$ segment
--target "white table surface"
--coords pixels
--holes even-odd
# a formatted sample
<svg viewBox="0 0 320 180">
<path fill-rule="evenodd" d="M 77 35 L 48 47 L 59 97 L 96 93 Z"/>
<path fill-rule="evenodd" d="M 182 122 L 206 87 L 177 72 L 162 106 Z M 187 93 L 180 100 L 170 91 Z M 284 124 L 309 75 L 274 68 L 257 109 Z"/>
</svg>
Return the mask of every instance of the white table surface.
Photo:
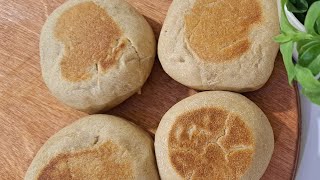
<svg viewBox="0 0 320 180">
<path fill-rule="evenodd" d="M 320 180 L 320 106 L 315 105 L 310 103 L 307 98 L 300 94 L 301 104 L 301 112 L 302 130 L 301 139 L 300 154 L 298 168 L 296 176 L 296 180 Z"/>
</svg>

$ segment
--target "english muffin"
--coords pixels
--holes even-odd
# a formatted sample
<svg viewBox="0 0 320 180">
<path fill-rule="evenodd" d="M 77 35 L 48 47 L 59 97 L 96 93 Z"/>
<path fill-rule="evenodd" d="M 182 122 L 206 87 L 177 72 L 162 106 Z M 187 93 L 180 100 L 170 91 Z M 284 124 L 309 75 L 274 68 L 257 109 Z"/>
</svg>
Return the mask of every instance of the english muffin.
<svg viewBox="0 0 320 180">
<path fill-rule="evenodd" d="M 141 129 L 119 117 L 104 115 L 93 115 L 85 117 L 61 130 L 50 138 L 39 151 L 33 160 L 25 176 L 25 180 L 38 180 L 49 179 L 53 180 L 70 179 L 75 179 L 79 180 L 84 179 L 90 180 L 99 179 L 131 179 L 142 180 L 159 179 L 154 154 L 153 141 L 149 135 Z"/>
<path fill-rule="evenodd" d="M 242 95 L 229 92 L 218 91 L 214 92 L 202 92 L 185 99 L 173 106 L 163 117 L 157 130 L 155 137 L 155 145 L 156 157 L 160 176 L 162 180 L 173 179 L 201 179 L 224 180 L 234 179 L 251 180 L 258 180 L 264 173 L 270 161 L 273 152 L 274 144 L 273 130 L 265 114 L 251 101 Z"/>
<path fill-rule="evenodd" d="M 101 110 L 107 110 L 119 104 L 132 95 L 140 90 L 150 73 L 154 62 L 156 45 L 153 31 L 143 16 L 138 13 L 133 7 L 123 0 L 69 0 L 54 11 L 48 18 L 42 30 L 40 40 L 40 53 L 42 74 L 45 82 L 49 89 L 59 100 L 72 107 L 85 112 L 94 113 Z"/>
<path fill-rule="evenodd" d="M 158 55 L 165 72 L 178 82 L 189 87 L 200 90 L 225 90 L 241 92 L 255 90 L 263 86 L 269 78 L 272 72 L 275 60 L 279 47 L 272 39 L 275 35 L 279 34 L 279 26 L 276 0 L 191 0 L 187 1 L 177 0 L 173 0 L 161 31 L 158 47 Z"/>
</svg>

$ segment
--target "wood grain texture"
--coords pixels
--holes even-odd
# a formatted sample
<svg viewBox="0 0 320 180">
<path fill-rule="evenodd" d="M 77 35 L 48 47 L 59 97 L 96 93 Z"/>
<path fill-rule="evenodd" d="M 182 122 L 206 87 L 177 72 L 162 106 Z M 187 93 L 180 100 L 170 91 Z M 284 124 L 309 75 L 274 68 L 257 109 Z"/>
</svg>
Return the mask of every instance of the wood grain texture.
<svg viewBox="0 0 320 180">
<path fill-rule="evenodd" d="M 0 141 L 0 165 L 0 179 L 22 179 L 35 154 L 46 140 L 57 131 L 86 114 L 76 111 L 58 102 L 49 92 L 42 80 L 40 71 L 38 42 L 41 28 L 46 18 L 64 0 L 41 0 L 37 1 L 31 0 L 0 0 Z M 259 106 L 266 114 L 271 122 L 275 135 L 275 149 L 271 163 L 262 179 L 278 180 L 293 179 L 298 150 L 299 136 L 299 113 L 295 89 L 288 85 L 284 68 L 280 55 L 278 55 L 273 75 L 265 87 L 255 92 L 245 94 Z M 184 86 L 175 81 L 165 74 L 157 60 L 150 77 L 143 89 L 141 95 L 135 95 L 119 106 L 107 113 L 121 116 L 128 119 L 146 129 L 153 135 L 161 118 L 170 107 L 182 99 L 197 92 Z M 171 0 L 127 0 L 143 14 L 152 26 L 157 37 L 159 33 Z"/>
</svg>

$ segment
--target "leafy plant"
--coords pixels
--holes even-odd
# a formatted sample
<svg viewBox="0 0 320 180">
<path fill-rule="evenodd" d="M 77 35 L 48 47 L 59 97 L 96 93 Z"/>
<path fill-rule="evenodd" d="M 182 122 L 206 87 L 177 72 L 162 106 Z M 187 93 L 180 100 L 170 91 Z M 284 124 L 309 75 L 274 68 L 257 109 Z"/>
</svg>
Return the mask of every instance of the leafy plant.
<svg viewBox="0 0 320 180">
<path fill-rule="evenodd" d="M 288 0 L 288 2 L 286 4 L 288 11 L 292 12 L 298 18 L 301 23 L 304 23 L 306 16 L 308 10 L 311 5 L 312 4 L 317 1 L 320 1 L 318 0 Z"/>
<path fill-rule="evenodd" d="M 305 0 L 281 0 L 281 4 L 282 8 L 281 13 L 281 34 L 274 38 L 276 42 L 280 43 L 280 50 L 283 56 L 284 63 L 288 74 L 289 83 L 292 84 L 292 81 L 295 80 L 300 83 L 303 89 L 303 94 L 309 98 L 313 102 L 320 105 L 320 83 L 319 79 L 320 69 L 320 1 L 314 2 L 307 11 L 304 25 L 305 25 L 307 32 L 302 32 L 293 27 L 289 22 L 284 11 L 284 7 L 287 3 L 287 6 L 294 1 L 301 4 L 301 7 L 303 6 Z M 293 48 L 296 43 L 299 55 L 297 63 L 293 62 L 292 58 Z M 308 3 L 313 0 L 307 0 Z M 302 8 L 298 8 L 301 10 Z"/>
</svg>

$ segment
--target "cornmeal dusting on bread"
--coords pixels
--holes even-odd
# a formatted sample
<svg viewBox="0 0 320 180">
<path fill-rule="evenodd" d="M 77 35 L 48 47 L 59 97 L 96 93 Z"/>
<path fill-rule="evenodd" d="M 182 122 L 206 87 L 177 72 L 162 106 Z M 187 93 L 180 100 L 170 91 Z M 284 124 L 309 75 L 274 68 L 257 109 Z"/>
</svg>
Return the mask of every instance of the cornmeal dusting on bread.
<svg viewBox="0 0 320 180">
<path fill-rule="evenodd" d="M 128 42 L 127 40 L 121 40 L 122 32 L 118 26 L 104 9 L 92 2 L 86 2 L 74 6 L 63 13 L 58 20 L 54 32 L 55 37 L 64 44 L 64 55 L 60 64 L 61 68 L 62 77 L 67 80 L 73 82 L 77 82 L 91 78 L 94 72 L 99 73 L 104 72 L 117 62 L 126 46 Z"/>
<path fill-rule="evenodd" d="M 192 10 L 185 15 L 185 24 L 186 40 L 189 46 L 202 61 L 220 63 L 231 61 L 245 53 L 250 48 L 249 34 L 252 27 L 261 21 L 261 6 L 257 0 L 196 0 Z"/>
<path fill-rule="evenodd" d="M 39 174 L 38 180 L 44 180 L 51 179 L 49 180 L 74 179 L 133 179 L 132 165 L 130 161 L 130 158 L 126 150 L 122 149 L 117 145 L 111 141 L 107 141 L 98 147 L 93 147 L 92 149 L 69 153 L 61 154 L 57 156 L 49 162 Z"/>
<path fill-rule="evenodd" d="M 239 179 L 244 174 L 251 164 L 255 146 L 253 136 L 251 131 L 247 126 L 240 118 L 240 117 L 221 108 L 201 108 L 201 109 L 190 111 L 183 114 L 178 117 L 173 125 L 169 135 L 169 155 L 171 163 L 179 175 L 186 179 L 217 179 L 221 180 L 226 179 Z"/>
</svg>

